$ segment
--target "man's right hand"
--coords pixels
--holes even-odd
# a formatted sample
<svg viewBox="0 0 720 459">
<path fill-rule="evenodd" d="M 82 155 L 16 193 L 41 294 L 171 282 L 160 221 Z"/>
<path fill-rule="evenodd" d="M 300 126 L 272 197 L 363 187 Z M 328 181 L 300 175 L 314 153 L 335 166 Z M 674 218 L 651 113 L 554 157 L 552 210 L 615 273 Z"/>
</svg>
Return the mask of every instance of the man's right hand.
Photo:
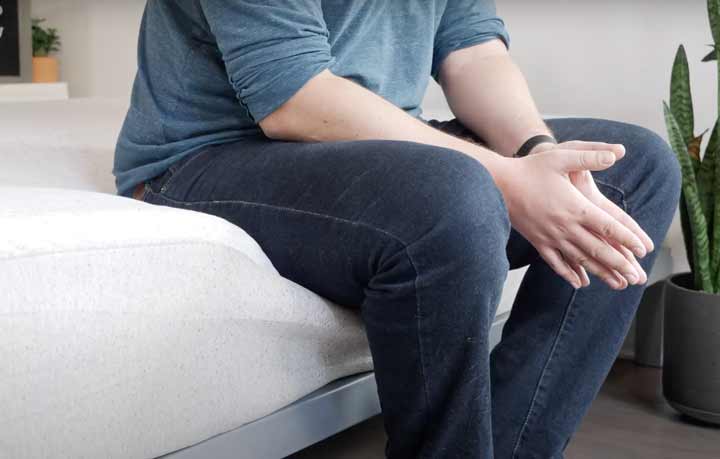
<svg viewBox="0 0 720 459">
<path fill-rule="evenodd" d="M 612 151 L 589 150 L 585 151 L 556 149 L 538 153 L 519 159 L 505 159 L 495 167 L 494 175 L 497 184 L 503 194 L 513 227 L 529 241 L 553 270 L 577 289 L 587 283 L 578 274 L 579 266 L 598 276 L 612 288 L 620 290 L 630 285 L 641 283 L 646 277 L 637 264 L 627 258 L 627 251 L 641 258 L 653 247 L 647 247 L 633 231 L 602 209 L 594 204 L 574 186 L 569 177 L 570 173 L 580 171 L 598 171 L 608 169 L 620 158 Z"/>
</svg>

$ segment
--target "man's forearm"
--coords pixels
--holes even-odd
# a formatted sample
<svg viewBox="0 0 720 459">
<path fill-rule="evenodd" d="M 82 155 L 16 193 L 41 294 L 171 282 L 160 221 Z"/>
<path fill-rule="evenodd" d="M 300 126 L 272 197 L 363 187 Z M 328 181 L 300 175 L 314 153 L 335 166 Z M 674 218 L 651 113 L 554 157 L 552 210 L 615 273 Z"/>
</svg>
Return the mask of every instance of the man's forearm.
<svg viewBox="0 0 720 459">
<path fill-rule="evenodd" d="M 414 118 L 389 102 L 356 84 L 326 71 L 313 78 L 282 106 L 258 123 L 269 138 L 304 142 L 358 140 L 393 140 L 417 142 L 455 150 L 477 159 L 489 171 L 503 197 L 512 226 L 529 241 L 556 272 L 575 286 L 583 284 L 579 275 L 562 257 L 564 247 L 579 247 L 582 256 L 596 261 L 594 274 L 601 275 L 609 270 L 632 273 L 635 269 L 631 262 L 605 242 L 597 238 L 596 234 L 607 234 L 614 244 L 630 249 L 643 244 L 639 237 L 608 213 L 591 203 L 567 178 L 570 172 L 608 169 L 618 158 L 618 153 L 591 143 L 586 150 L 552 150 L 520 159 L 508 159 L 490 150 L 443 133 Z M 508 129 L 514 139 L 521 143 L 530 131 Z M 499 142 L 499 137 L 483 135 L 492 142 Z M 506 152 L 515 148 L 505 146 Z"/>
<path fill-rule="evenodd" d="M 473 157 L 479 161 L 494 175 L 495 166 L 500 158 L 492 152 L 475 144 L 451 136 L 431 127 L 363 87 L 325 71 L 311 80 L 287 102 L 272 114 L 260 122 L 260 126 L 267 136 L 274 139 L 307 142 L 320 141 L 373 140 L 393 140 L 417 142 L 455 150 Z"/>
<path fill-rule="evenodd" d="M 443 63 L 440 72 L 440 81 L 452 111 L 461 123 L 485 140 L 492 149 L 506 156 L 512 156 L 531 136 L 551 133 L 542 119 L 530 93 L 526 80 L 510 56 L 500 40 L 485 43 L 456 51 L 448 56 Z"/>
</svg>

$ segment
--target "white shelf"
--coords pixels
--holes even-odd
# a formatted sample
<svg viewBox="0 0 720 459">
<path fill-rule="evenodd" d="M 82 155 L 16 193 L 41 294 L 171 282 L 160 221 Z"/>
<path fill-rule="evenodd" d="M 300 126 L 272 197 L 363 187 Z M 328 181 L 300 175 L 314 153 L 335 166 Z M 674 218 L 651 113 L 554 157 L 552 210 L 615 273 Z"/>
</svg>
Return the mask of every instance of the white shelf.
<svg viewBox="0 0 720 459">
<path fill-rule="evenodd" d="M 68 85 L 63 81 L 58 83 L 18 83 L 0 84 L 0 103 L 42 101 L 67 100 L 69 97 Z"/>
</svg>

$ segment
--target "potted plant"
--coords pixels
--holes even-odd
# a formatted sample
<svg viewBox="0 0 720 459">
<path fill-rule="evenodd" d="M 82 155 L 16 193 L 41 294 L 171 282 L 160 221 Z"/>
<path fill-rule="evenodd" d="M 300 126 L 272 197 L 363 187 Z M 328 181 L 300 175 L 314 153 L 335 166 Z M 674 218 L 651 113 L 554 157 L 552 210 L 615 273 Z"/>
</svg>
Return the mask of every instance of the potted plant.
<svg viewBox="0 0 720 459">
<path fill-rule="evenodd" d="M 60 50 L 61 43 L 56 28 L 45 28 L 41 25 L 46 19 L 33 19 L 32 24 L 33 58 L 33 83 L 53 83 L 59 81 L 59 64 L 57 58 L 50 55 Z"/>
<path fill-rule="evenodd" d="M 703 139 L 707 131 L 695 136 L 693 104 L 689 78 L 689 67 L 684 47 L 681 45 L 677 52 L 672 72 L 670 104 L 664 103 L 665 118 L 671 145 L 676 154 L 682 170 L 683 182 L 680 206 L 682 229 L 691 272 L 672 276 L 666 282 L 665 311 L 663 392 L 665 397 L 676 410 L 697 419 L 720 424 L 720 126 L 720 120 L 716 122 L 710 134 L 705 151 L 701 155 Z M 710 26 L 714 42 L 712 52 L 702 60 L 720 62 L 720 0 L 707 0 Z M 720 86 L 720 66 L 717 79 Z M 720 109 L 720 93 L 717 104 Z"/>
</svg>

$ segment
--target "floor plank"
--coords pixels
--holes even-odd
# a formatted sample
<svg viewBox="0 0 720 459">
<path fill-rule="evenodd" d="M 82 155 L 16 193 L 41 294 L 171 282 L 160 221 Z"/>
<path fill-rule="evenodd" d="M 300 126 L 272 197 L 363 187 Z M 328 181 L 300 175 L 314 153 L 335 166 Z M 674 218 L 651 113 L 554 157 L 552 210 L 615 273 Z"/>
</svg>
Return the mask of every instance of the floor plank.
<svg viewBox="0 0 720 459">
<path fill-rule="evenodd" d="M 621 459 L 650 458 L 663 459 L 695 459 L 720 458 L 720 428 L 695 422 L 676 413 L 664 400 L 661 389 L 661 370 L 639 367 L 628 361 L 618 361 L 613 369 L 601 392 L 567 450 L 567 458 L 572 459 L 616 458 Z"/>
<path fill-rule="evenodd" d="M 619 360 L 615 365 L 588 415 L 570 444 L 566 453 L 567 459 L 716 459 L 720 458 L 720 428 L 692 421 L 676 413 L 664 400 L 661 393 L 661 370 L 639 367 L 628 361 Z M 376 417 L 294 455 L 290 459 L 382 459 L 385 439 L 381 417 Z"/>
</svg>

